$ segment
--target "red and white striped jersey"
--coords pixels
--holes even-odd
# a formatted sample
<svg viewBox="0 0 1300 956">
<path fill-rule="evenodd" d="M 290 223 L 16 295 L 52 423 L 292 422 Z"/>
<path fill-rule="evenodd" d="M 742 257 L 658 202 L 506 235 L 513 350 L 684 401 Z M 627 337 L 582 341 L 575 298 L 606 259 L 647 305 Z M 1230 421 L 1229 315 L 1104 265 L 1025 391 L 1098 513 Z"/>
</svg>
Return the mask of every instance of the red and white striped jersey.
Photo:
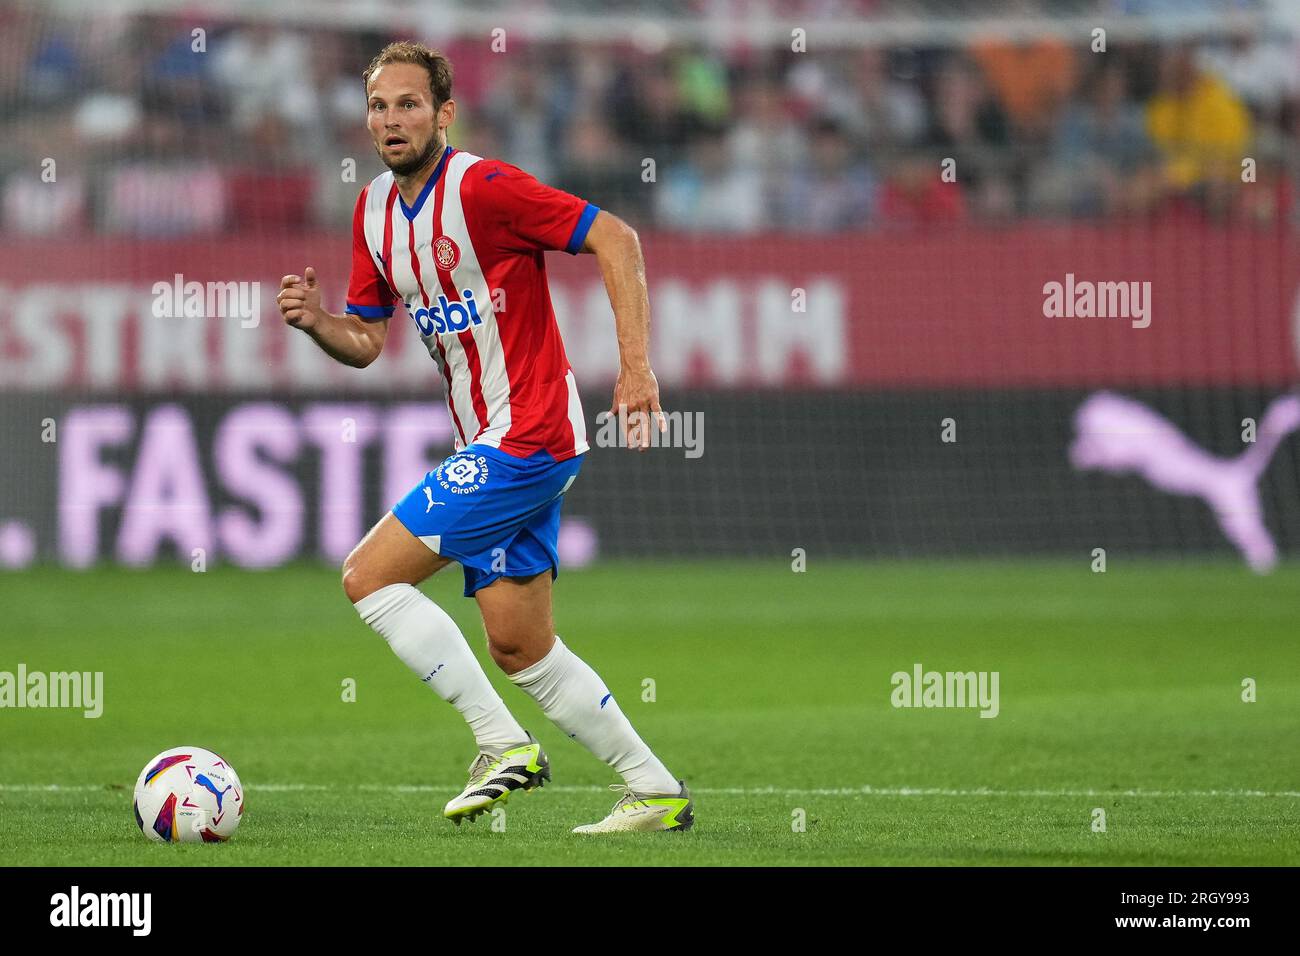
<svg viewBox="0 0 1300 956">
<path fill-rule="evenodd" d="M 388 319 L 401 299 L 443 375 L 449 412 L 453 421 L 456 451 L 475 441 L 523 458 L 543 448 L 558 462 L 588 451 L 584 418 L 572 369 L 566 356 L 549 295 L 544 262 L 545 250 L 579 251 L 599 209 L 595 205 L 541 183 L 515 166 L 448 147 L 413 207 L 400 197 L 392 172 L 386 170 L 361 191 L 354 213 L 353 261 L 346 311 L 368 320 Z"/>
</svg>

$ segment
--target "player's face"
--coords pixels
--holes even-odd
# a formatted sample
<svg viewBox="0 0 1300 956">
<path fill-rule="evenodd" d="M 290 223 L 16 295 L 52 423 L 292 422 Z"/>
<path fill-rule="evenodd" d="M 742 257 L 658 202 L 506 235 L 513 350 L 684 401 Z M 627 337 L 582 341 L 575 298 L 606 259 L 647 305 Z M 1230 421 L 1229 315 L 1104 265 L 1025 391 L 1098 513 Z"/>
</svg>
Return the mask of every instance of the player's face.
<svg viewBox="0 0 1300 956">
<path fill-rule="evenodd" d="M 443 131 L 448 123 L 452 104 L 450 100 L 439 109 L 435 108 L 427 70 L 417 64 L 393 63 L 380 67 L 370 79 L 367 124 L 379 157 L 398 176 L 415 174 L 435 157 L 444 143 Z"/>
</svg>

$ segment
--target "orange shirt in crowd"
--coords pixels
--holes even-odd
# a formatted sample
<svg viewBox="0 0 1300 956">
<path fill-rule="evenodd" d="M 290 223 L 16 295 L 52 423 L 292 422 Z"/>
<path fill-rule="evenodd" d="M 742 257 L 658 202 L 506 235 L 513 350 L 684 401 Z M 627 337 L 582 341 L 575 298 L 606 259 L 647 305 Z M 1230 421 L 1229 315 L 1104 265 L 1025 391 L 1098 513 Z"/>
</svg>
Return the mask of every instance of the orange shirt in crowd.
<svg viewBox="0 0 1300 956">
<path fill-rule="evenodd" d="M 1043 39 L 1028 43 L 1010 43 L 990 40 L 976 43 L 972 49 L 973 58 L 982 70 L 1000 104 L 1015 124 L 1026 129 L 1047 129 L 1054 120 L 1056 107 L 1074 88 L 1077 70 L 1074 51 L 1066 43 L 1053 39 Z"/>
</svg>

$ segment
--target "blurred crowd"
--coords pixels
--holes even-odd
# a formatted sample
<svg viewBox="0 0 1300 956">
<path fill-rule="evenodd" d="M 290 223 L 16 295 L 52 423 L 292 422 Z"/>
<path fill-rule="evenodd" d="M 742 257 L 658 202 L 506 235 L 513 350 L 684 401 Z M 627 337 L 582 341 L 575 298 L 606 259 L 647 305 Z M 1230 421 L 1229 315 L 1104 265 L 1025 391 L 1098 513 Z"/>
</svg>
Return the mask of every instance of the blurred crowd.
<svg viewBox="0 0 1300 956">
<path fill-rule="evenodd" d="M 451 56 L 459 111 L 451 142 L 478 154 L 503 158 L 648 228 L 717 233 L 828 232 L 1026 218 L 1199 218 L 1211 221 L 1295 225 L 1300 152 L 1300 46 L 1292 39 L 1225 29 L 1221 36 L 1137 45 L 1112 35 L 1104 54 L 1048 37 L 1025 42 L 975 36 L 959 47 L 811 50 L 642 45 L 573 40 L 545 43 L 507 36 L 505 52 L 493 52 L 489 38 L 425 39 Z M 62 18 L 37 12 L 0 12 L 0 225 L 8 235 L 58 234 L 77 229 L 142 237 L 345 226 L 359 187 L 382 169 L 367 136 L 361 72 L 389 35 L 364 31 L 145 15 Z"/>
</svg>

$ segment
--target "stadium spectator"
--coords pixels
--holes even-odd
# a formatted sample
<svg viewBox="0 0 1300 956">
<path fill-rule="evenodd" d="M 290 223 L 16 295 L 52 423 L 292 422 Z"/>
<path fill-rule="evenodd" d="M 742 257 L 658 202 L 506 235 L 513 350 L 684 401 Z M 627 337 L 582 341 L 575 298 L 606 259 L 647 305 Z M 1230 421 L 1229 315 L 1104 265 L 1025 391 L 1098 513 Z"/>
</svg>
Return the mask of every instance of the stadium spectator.
<svg viewBox="0 0 1300 956">
<path fill-rule="evenodd" d="M 674 67 L 675 78 L 680 90 L 680 99 L 686 112 L 706 124 L 722 124 L 727 122 L 731 107 L 731 97 L 725 63 L 716 54 L 702 48 L 694 48 L 678 54 Z"/>
<path fill-rule="evenodd" d="M 805 164 L 808 151 L 808 136 L 803 124 L 792 121 L 791 106 L 781 88 L 760 76 L 740 85 L 736 98 L 736 115 L 728 133 L 729 161 L 735 169 L 742 170 L 756 178 L 764 204 L 770 208 L 775 206 L 788 172 Z"/>
<path fill-rule="evenodd" d="M 1247 20 L 1190 45 L 1157 38 L 1092 56 L 1085 37 L 1071 44 L 1020 29 L 1043 14 L 1042 4 L 1015 1 L 1017 40 L 990 39 L 972 44 L 938 35 L 928 47 L 819 45 L 812 53 L 695 41 L 676 46 L 667 30 L 625 39 L 508 37 L 508 54 L 463 35 L 444 40 L 456 60 L 457 145 L 481 155 L 497 156 L 580 193 L 594 193 L 629 217 L 683 230 L 854 229 L 873 223 L 1008 219 L 1016 215 L 1100 217 L 1193 210 L 1261 224 L 1286 219 L 1299 172 L 1294 144 L 1300 129 L 1300 50 L 1293 37 L 1263 33 Z M 78 19 L 28 7 L 0 12 L 0 186 L 12 228 L 38 232 L 66 218 L 100 229 L 161 232 L 278 227 L 300 207 L 316 225 L 347 224 L 356 185 L 341 174 L 344 160 L 353 159 L 360 180 L 374 161 L 356 114 L 360 73 L 381 36 L 361 29 L 280 25 L 237 18 L 207 23 L 200 39 L 190 18 L 123 12 Z M 187 166 L 222 179 L 221 200 L 192 215 L 176 209 L 154 228 L 138 215 L 152 176 L 166 195 Z M 31 177 L 33 156 L 84 160 L 82 194 L 51 206 L 11 178 Z M 295 195 L 249 208 L 238 196 L 260 174 Z M 854 18 L 881 12 L 873 0 L 811 0 L 807 7 Z M 1243 157 L 1257 159 L 1260 188 L 1248 195 L 1238 188 Z M 956 161 L 956 190 L 930 177 L 936 161 Z M 1154 14 L 1176 23 L 1182 0 L 1170 0 Z M 1166 0 L 1125 0 L 1125 10 L 1148 10 Z M 646 159 L 654 159 L 658 182 L 640 179 Z M 706 0 L 712 17 L 734 8 Z M 680 6 L 683 16 L 705 10 L 693 2 Z M 1075 75 L 1092 64 L 1081 87 Z"/>
<path fill-rule="evenodd" d="M 88 180 L 83 170 L 79 169 L 74 158 L 69 157 L 58 170 L 57 189 L 39 176 L 15 174 L 5 179 L 0 200 L 0 218 L 6 232 L 28 236 L 54 236 L 86 228 L 89 203 Z M 41 169 L 41 157 L 32 156 L 29 169 Z"/>
<path fill-rule="evenodd" d="M 983 72 L 1002 109 L 1021 137 L 1033 141 L 1045 140 L 1058 114 L 1058 108 L 1073 92 L 1076 74 L 1075 51 L 1061 40 L 1048 37 L 1027 42 L 981 41 L 973 46 L 972 57 Z"/>
<path fill-rule="evenodd" d="M 1257 39 L 1244 30 L 1238 30 L 1224 41 L 1210 44 L 1201 52 L 1200 61 L 1205 71 L 1219 76 L 1249 108 L 1256 120 L 1278 121 L 1288 102 L 1300 94 L 1300 51 L 1292 41 L 1279 37 Z"/>
<path fill-rule="evenodd" d="M 226 223 L 228 178 L 213 164 L 168 165 L 149 163 L 139 163 L 119 168 L 108 177 L 105 200 L 105 225 L 108 230 L 148 238 L 166 238 L 217 231 Z"/>
<path fill-rule="evenodd" d="M 882 222 L 892 226 L 929 226 L 963 221 L 967 216 L 967 207 L 960 183 L 954 180 L 945 180 L 942 174 L 942 157 L 920 153 L 900 155 L 893 163 L 893 168 L 881 191 L 878 213 Z"/>
<path fill-rule="evenodd" d="M 931 124 L 923 142 L 926 151 L 954 160 L 957 177 L 979 216 L 999 219 L 1013 214 L 1016 202 L 1012 182 L 1016 161 L 1009 123 L 1003 110 L 989 94 L 980 75 L 965 57 L 953 55 L 940 66 L 935 80 Z"/>
<path fill-rule="evenodd" d="M 854 156 L 852 144 L 837 122 L 828 117 L 815 122 L 811 138 L 808 163 L 794 171 L 783 191 L 782 228 L 802 231 L 839 231 L 864 229 L 874 218 L 876 183 L 866 163 Z"/>
<path fill-rule="evenodd" d="M 548 70 L 545 61 L 535 52 L 503 60 L 499 82 L 488 92 L 480 120 L 490 125 L 503 157 L 543 181 L 555 179 L 556 155 L 567 118 L 563 78 L 556 70 Z"/>
<path fill-rule="evenodd" d="M 890 71 L 888 54 L 884 49 L 872 48 L 861 52 L 854 57 L 844 84 L 833 87 L 828 93 L 825 113 L 839 120 L 848 135 L 868 145 L 873 155 L 908 149 L 916 145 L 926 132 L 927 116 L 926 104 L 917 84 L 902 82 L 894 78 Z"/>
<path fill-rule="evenodd" d="M 679 86 L 675 81 L 670 66 L 661 60 L 643 60 L 621 70 L 614 80 L 608 95 L 608 114 L 613 120 L 616 132 L 622 140 L 631 144 L 638 157 L 653 158 L 661 165 L 674 159 L 685 146 L 692 131 L 699 125 L 684 108 Z"/>
<path fill-rule="evenodd" d="M 1230 186 L 1240 181 L 1241 162 L 1251 135 L 1251 119 L 1243 103 L 1221 79 L 1198 68 L 1190 48 L 1181 44 L 1162 53 L 1157 93 L 1146 107 L 1146 127 L 1163 160 L 1164 185 L 1176 198 L 1199 200 L 1208 212 L 1218 213 L 1231 203 Z"/>
<path fill-rule="evenodd" d="M 195 37 L 193 24 L 186 18 L 145 18 L 131 31 L 123 48 L 131 55 L 139 57 L 144 50 L 141 84 L 144 110 L 157 122 L 183 126 L 185 137 L 196 153 L 201 155 L 221 148 L 223 138 L 217 134 L 225 125 L 225 105 L 221 90 L 210 81 L 206 32 Z"/>
<path fill-rule="evenodd" d="M 102 151 L 107 155 L 139 134 L 145 119 L 141 96 L 142 70 L 139 59 L 114 50 L 77 105 L 74 112 L 74 127 L 81 142 L 95 151 Z"/>
<path fill-rule="evenodd" d="M 310 134 L 320 120 L 321 106 L 318 88 L 313 81 L 311 61 L 315 53 L 301 33 L 277 28 L 267 23 L 234 30 L 217 39 L 211 52 L 211 72 L 229 100 L 231 121 L 236 130 L 246 133 L 268 120 L 281 129 L 288 128 L 299 134 Z M 186 62 L 182 52 L 178 51 L 175 58 L 178 64 Z"/>
<path fill-rule="evenodd" d="M 620 217 L 638 226 L 645 222 L 649 209 L 648 194 L 653 185 L 641 183 L 639 162 L 630 155 L 601 115 L 585 114 L 574 118 L 569 127 L 559 159 L 560 167 L 555 185 L 573 194 L 589 198 L 596 203 L 617 204 Z"/>
<path fill-rule="evenodd" d="M 1121 62 L 1106 60 L 1087 79 L 1082 99 L 1069 108 L 1059 122 L 1051 146 L 1051 162 L 1042 169 L 1034 184 L 1034 207 L 1041 212 L 1058 212 L 1079 216 L 1124 215 L 1144 211 L 1153 204 L 1157 187 L 1154 147 L 1147 135 L 1141 111 L 1126 98 L 1126 72 Z"/>
<path fill-rule="evenodd" d="M 22 8 L 0 10 L 0 122 L 12 122 L 32 105 L 34 99 L 32 58 L 43 22 L 34 10 Z"/>
<path fill-rule="evenodd" d="M 63 31 L 46 29 L 37 35 L 25 68 L 25 94 L 34 105 L 41 106 L 64 100 L 74 94 L 82 80 L 83 68 L 77 49 Z"/>
<path fill-rule="evenodd" d="M 656 168 L 656 182 L 652 185 L 656 220 L 664 228 L 706 232 L 730 233 L 753 232 L 765 225 L 765 208 L 760 178 L 754 171 L 735 167 L 730 162 L 724 131 L 721 127 L 708 127 L 696 135 L 687 152 L 687 161 L 662 169 Z"/>
</svg>

